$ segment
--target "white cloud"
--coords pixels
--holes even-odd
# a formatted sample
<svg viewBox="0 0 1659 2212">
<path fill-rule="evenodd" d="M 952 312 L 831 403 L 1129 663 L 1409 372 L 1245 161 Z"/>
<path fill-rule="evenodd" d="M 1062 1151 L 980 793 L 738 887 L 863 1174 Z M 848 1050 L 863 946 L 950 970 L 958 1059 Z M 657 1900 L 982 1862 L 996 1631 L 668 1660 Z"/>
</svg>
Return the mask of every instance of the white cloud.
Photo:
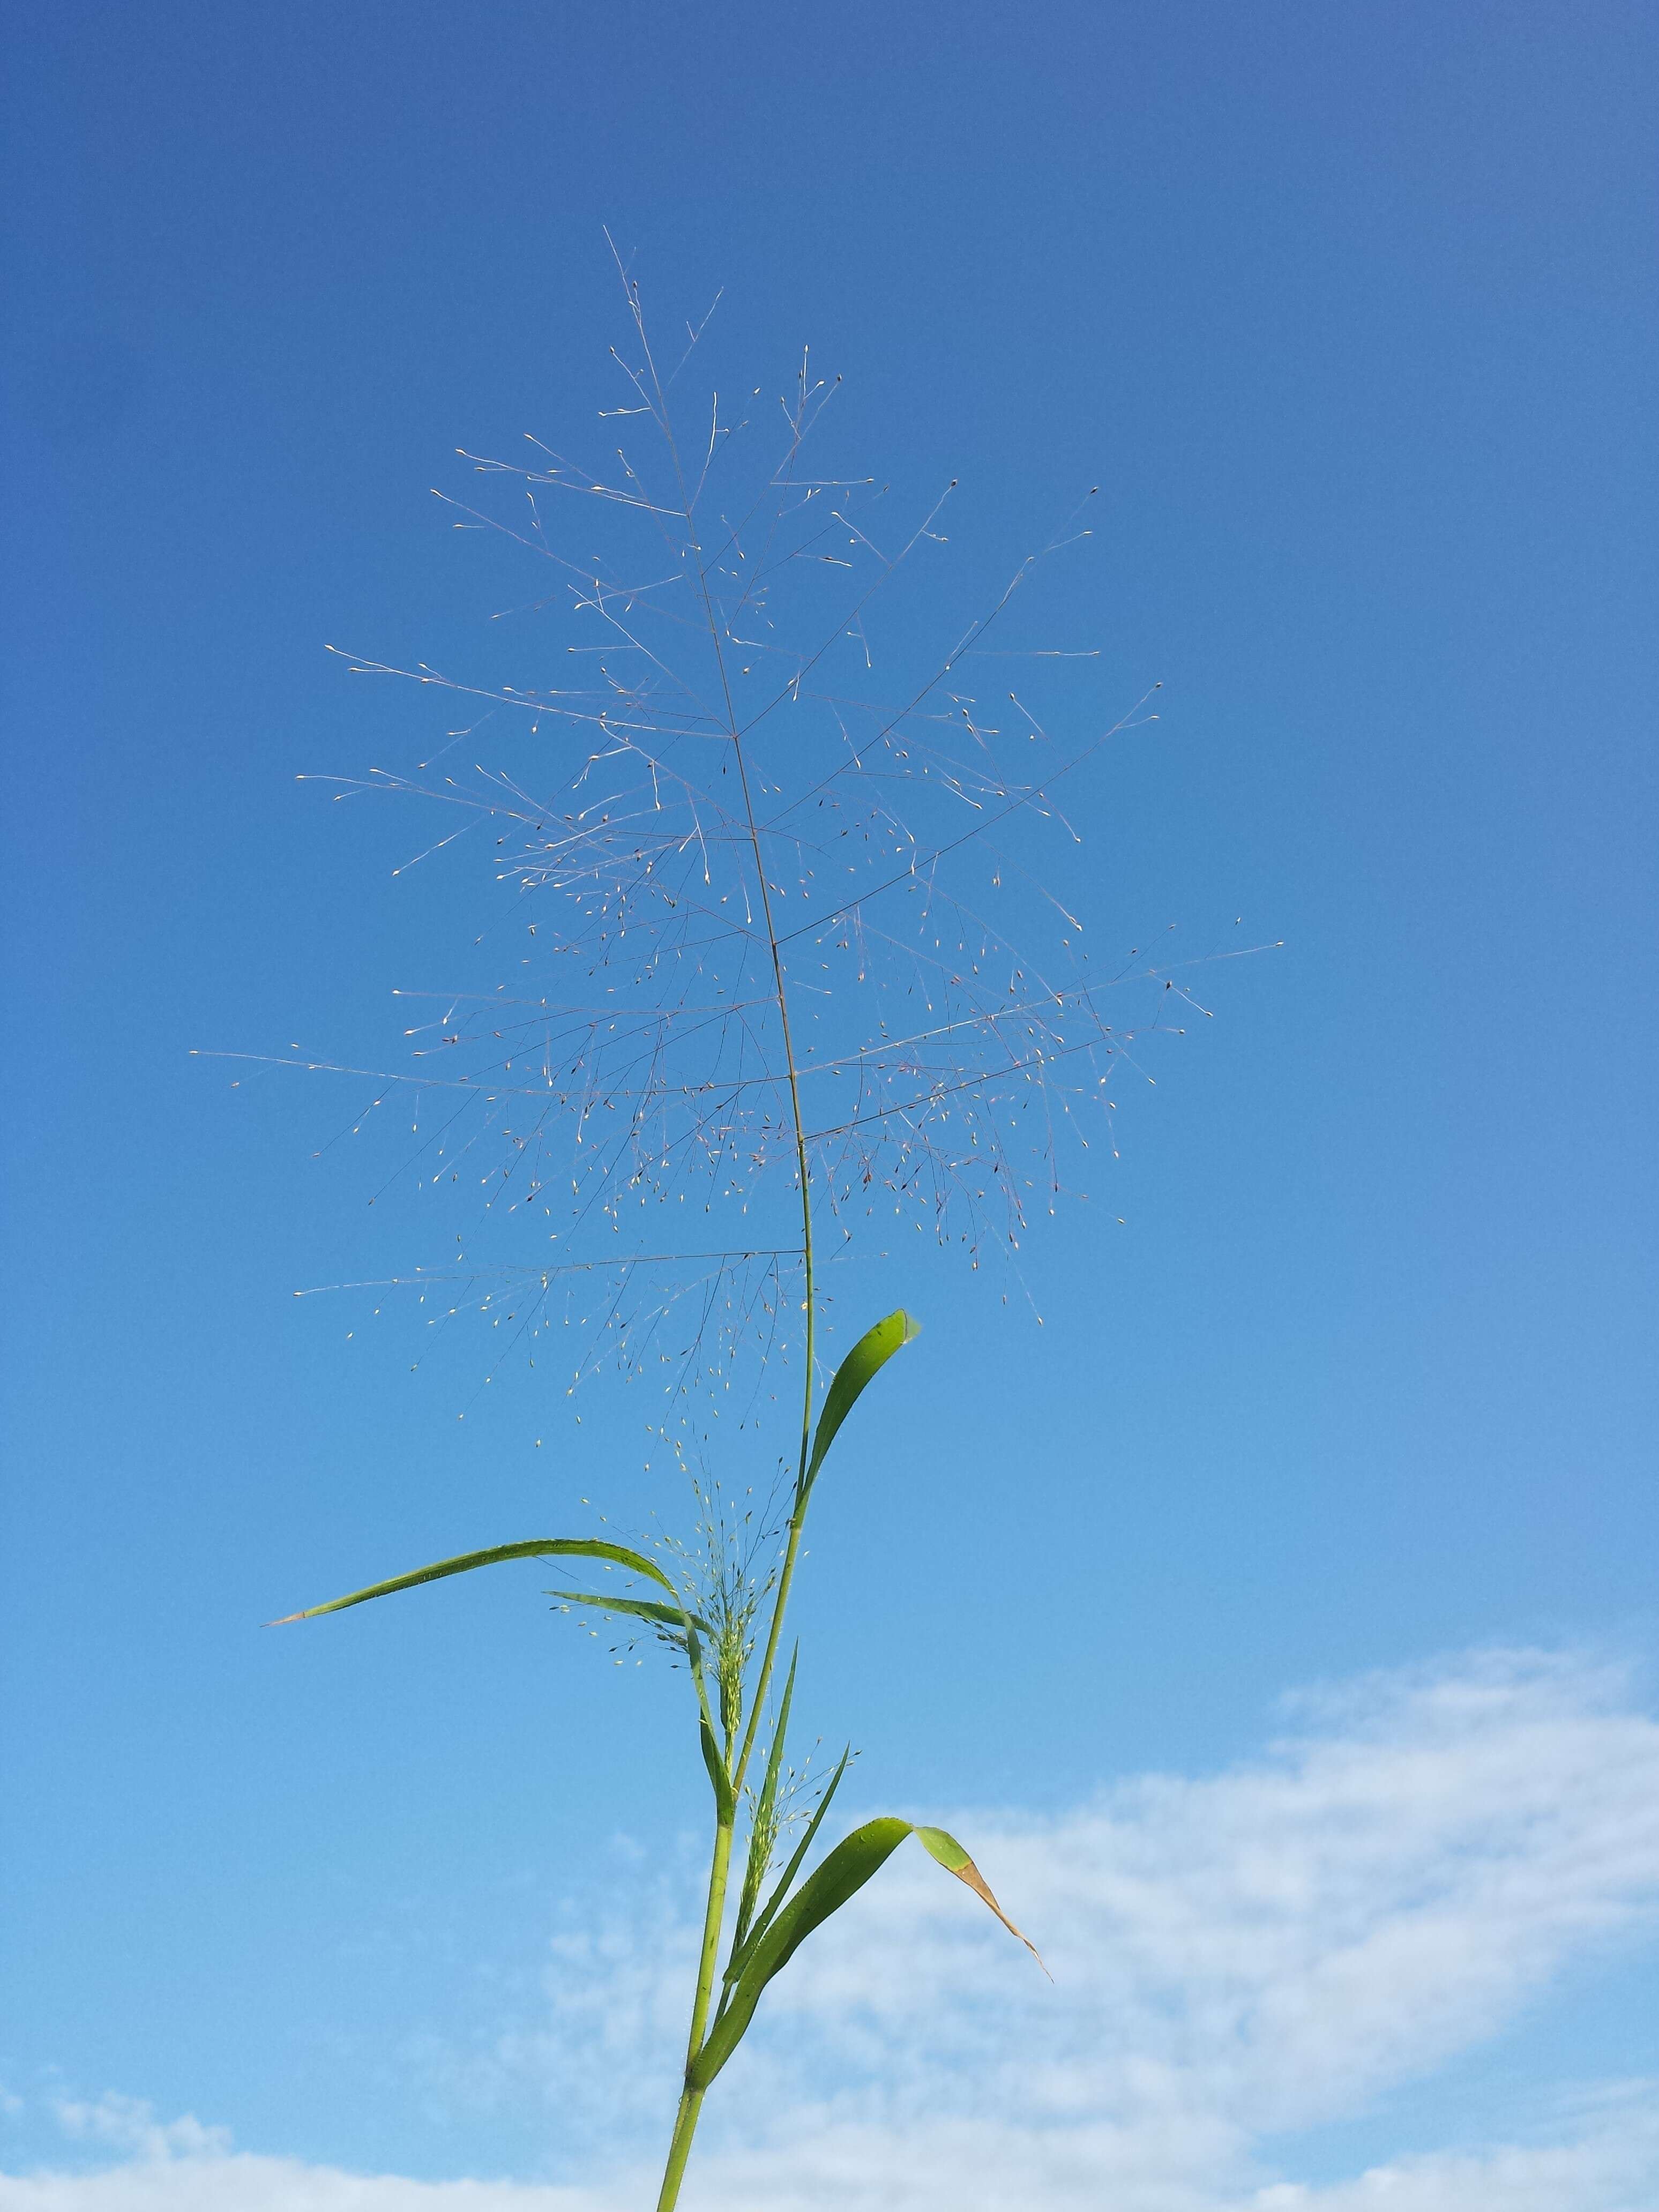
<svg viewBox="0 0 1659 2212">
<path fill-rule="evenodd" d="M 52 2113 L 62 2132 L 71 2138 L 97 2142 L 129 2153 L 151 2165 L 178 2157 L 198 2157 L 228 2151 L 230 2138 L 227 2129 L 204 2127 L 191 2115 L 164 2124 L 157 2121 L 152 2106 L 146 2101 L 108 2092 L 92 2102 L 59 2096 L 52 2100 Z"/>
<path fill-rule="evenodd" d="M 578 2190 L 465 2180 L 428 2184 L 398 2177 L 360 2176 L 293 2160 L 244 2154 L 137 2161 L 88 2177 L 56 2173 L 0 2178 L 0 2207 L 6 2212 L 623 2212 L 616 2196 Z"/>
<path fill-rule="evenodd" d="M 1649 2212 L 1659 2201 L 1659 2082 L 1626 2084 L 1602 2100 L 1608 2109 L 1565 2143 L 1500 2147 L 1484 2154 L 1443 2153 L 1409 2159 L 1367 2171 L 1351 2181 L 1320 2190 L 1288 2183 L 1264 2187 L 1249 2200 L 1249 2212 Z"/>
<path fill-rule="evenodd" d="M 902 1856 L 797 1958 L 713 2098 L 685 2212 L 826 2212 L 866 2206 L 935 2212 L 1659 2212 L 1659 2084 L 1623 2084 L 1538 2119 L 1549 2101 L 1537 2083 L 1498 2142 L 1413 2143 L 1410 2088 L 1545 2004 L 1561 1974 L 1659 1926 L 1659 1725 L 1633 1705 L 1625 1674 L 1569 1656 L 1487 1653 L 1449 1668 L 1376 1678 L 1295 1704 L 1289 1734 L 1252 1764 L 1209 1779 L 1145 1777 L 1055 1819 L 967 1812 L 950 1819 L 1052 1965 L 1054 1984 L 919 1852 Z M 556 1947 L 544 2011 L 473 2049 L 423 2052 L 421 2065 L 455 2098 L 580 2100 L 595 2124 L 647 2141 L 669 2102 L 690 1933 L 676 1899 L 659 1892 L 635 1920 L 591 1928 Z M 586 2189 L 366 2178 L 224 2152 L 189 2121 L 161 2130 L 141 2110 L 106 2099 L 73 2124 L 137 2154 L 102 2175 L 0 2178 L 0 2212 L 623 2212 L 652 2199 L 647 2175 L 599 2172 Z M 1297 2132 L 1364 2116 L 1384 2095 L 1407 2154 L 1333 2185 L 1296 2180 Z"/>
</svg>

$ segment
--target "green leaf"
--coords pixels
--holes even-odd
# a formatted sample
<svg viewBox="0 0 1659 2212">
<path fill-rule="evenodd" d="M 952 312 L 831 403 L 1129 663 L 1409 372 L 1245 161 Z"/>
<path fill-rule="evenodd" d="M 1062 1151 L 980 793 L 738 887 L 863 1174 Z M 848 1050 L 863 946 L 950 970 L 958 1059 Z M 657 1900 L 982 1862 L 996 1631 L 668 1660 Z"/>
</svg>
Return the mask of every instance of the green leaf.
<svg viewBox="0 0 1659 2212">
<path fill-rule="evenodd" d="M 730 1828 L 734 1823 L 736 1802 L 731 1778 L 720 1749 L 711 1722 L 705 1710 L 700 1723 L 700 1741 L 704 1760 L 714 1794 L 719 1826 Z"/>
<path fill-rule="evenodd" d="M 568 1556 L 597 1559 L 623 1565 L 659 1584 L 678 1600 L 678 1594 L 665 1573 L 647 1557 L 623 1546 L 596 1540 L 532 1540 L 459 1555 L 370 1586 L 337 1599 L 284 1617 L 267 1625 L 278 1626 L 341 1610 L 373 1599 L 489 1565 L 531 1557 Z M 678 1617 L 684 1622 L 689 1618 L 677 1607 Z"/>
<path fill-rule="evenodd" d="M 761 1790 L 756 1798 L 746 1864 L 732 1940 L 732 1957 L 743 1948 L 766 1873 L 771 1845 L 775 1838 L 774 1815 L 799 1657 L 799 1643 L 794 1648 L 780 1705 Z"/>
<path fill-rule="evenodd" d="M 703 2090 L 712 2082 L 746 2030 L 764 1987 L 781 1969 L 805 1936 L 861 1888 L 910 1832 L 909 1823 L 889 1817 L 864 1824 L 834 1849 L 753 1948 L 735 1985 L 728 2005 L 688 2069 L 688 2081 L 694 2089 Z"/>
<path fill-rule="evenodd" d="M 799 1501 L 804 1502 L 833 1439 L 863 1390 L 890 1358 L 919 1334 L 919 1325 L 901 1308 L 878 1322 L 860 1338 L 838 1367 L 827 1394 L 812 1442 L 810 1457 L 799 1486 Z"/>
<path fill-rule="evenodd" d="M 691 2087 L 703 2091 L 722 2068 L 746 2030 L 764 1987 L 782 1969 L 801 1942 L 867 1882 L 908 1835 L 917 1834 L 932 1856 L 973 1890 L 1041 1961 L 1040 1955 L 1004 1913 L 966 1850 L 945 1832 L 887 1816 L 865 1823 L 836 1847 L 751 1948 L 728 2002 L 687 2072 Z"/>
<path fill-rule="evenodd" d="M 551 1590 L 544 1594 L 569 1602 L 589 1606 L 605 1614 L 623 1613 L 636 1616 L 683 1633 L 688 1621 L 692 1627 L 708 1634 L 708 1626 L 699 1616 L 653 1601 L 617 1597 L 603 1593 Z"/>
<path fill-rule="evenodd" d="M 850 1747 L 845 1749 L 823 1793 L 802 1838 L 767 1902 L 746 1937 L 736 1936 L 722 1979 L 728 1985 L 740 1976 L 747 1960 L 766 1932 L 786 1899 L 830 1807 L 852 1757 Z"/>
</svg>

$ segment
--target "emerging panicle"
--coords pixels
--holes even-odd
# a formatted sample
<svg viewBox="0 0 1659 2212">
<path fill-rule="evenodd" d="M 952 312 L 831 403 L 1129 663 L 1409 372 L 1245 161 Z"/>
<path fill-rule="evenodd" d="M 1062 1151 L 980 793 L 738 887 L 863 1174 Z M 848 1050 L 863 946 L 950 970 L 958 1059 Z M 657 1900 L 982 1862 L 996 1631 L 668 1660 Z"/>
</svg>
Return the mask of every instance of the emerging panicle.
<svg viewBox="0 0 1659 2212">
<path fill-rule="evenodd" d="M 689 1604 L 707 1621 L 709 1670 L 718 1690 L 719 1716 L 728 1760 L 744 1716 L 745 1680 L 753 1650 L 756 1618 L 778 1578 L 780 1528 L 775 1516 L 775 1492 L 758 1504 L 752 1489 L 734 1498 L 713 1477 L 699 1474 L 691 1482 L 697 1510 L 690 1540 L 665 1536 L 664 1549 L 674 1560 Z"/>
</svg>

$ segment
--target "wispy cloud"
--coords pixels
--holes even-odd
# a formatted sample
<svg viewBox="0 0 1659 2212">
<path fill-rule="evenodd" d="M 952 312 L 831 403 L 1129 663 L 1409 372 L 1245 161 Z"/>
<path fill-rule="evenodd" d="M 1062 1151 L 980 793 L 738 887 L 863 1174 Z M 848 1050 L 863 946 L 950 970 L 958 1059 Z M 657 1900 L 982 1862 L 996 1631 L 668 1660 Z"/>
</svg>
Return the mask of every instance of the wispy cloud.
<svg viewBox="0 0 1659 2212">
<path fill-rule="evenodd" d="M 1249 1765 L 1212 1778 L 1142 1777 L 1061 1817 L 962 1811 L 981 1863 L 1045 1948 L 1054 1986 L 923 1859 L 900 1859 L 800 1955 L 729 2075 L 687 2211 L 820 2212 L 856 2205 L 945 2212 L 1642 2212 L 1659 2206 L 1659 2083 L 1534 2087 L 1500 2140 L 1424 2147 L 1413 2138 L 1410 2088 L 1544 2006 L 1562 1973 L 1659 1929 L 1659 1725 L 1637 1705 L 1625 1673 L 1571 1656 L 1488 1652 L 1441 1668 L 1372 1678 L 1293 1703 L 1284 1736 Z M 592 1927 L 560 1943 L 549 1971 L 544 2012 L 468 2051 L 426 2051 L 421 2063 L 456 2097 L 583 2099 L 598 2129 L 616 2122 L 635 2144 L 671 2081 L 687 1929 L 673 1896 L 660 1893 L 637 1918 Z M 176 2130 L 128 2140 L 138 2154 L 100 2175 L 0 2179 L 0 2212 L 617 2212 L 650 2199 L 644 2174 L 594 2172 L 588 2187 L 370 2179 L 224 2152 Z M 1364 2115 L 1383 2096 L 1412 2154 L 1319 2187 L 1297 2179 L 1298 2134 Z"/>
</svg>

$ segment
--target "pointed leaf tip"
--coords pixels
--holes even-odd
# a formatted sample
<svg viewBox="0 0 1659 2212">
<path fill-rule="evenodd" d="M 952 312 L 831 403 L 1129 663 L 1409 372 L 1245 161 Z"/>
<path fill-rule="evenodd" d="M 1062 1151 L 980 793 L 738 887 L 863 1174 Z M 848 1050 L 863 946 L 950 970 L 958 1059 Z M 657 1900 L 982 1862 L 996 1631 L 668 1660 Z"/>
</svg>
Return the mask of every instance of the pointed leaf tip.
<svg viewBox="0 0 1659 2212">
<path fill-rule="evenodd" d="M 933 1858 L 973 1891 L 1006 1928 L 1023 1943 L 1050 1980 L 1054 1978 L 1036 1946 L 1006 1915 L 968 1852 L 949 1832 L 936 1827 L 918 1826 L 914 1832 Z"/>
<path fill-rule="evenodd" d="M 860 1339 L 838 1367 L 826 1395 L 801 1485 L 802 1497 L 808 1492 L 835 1437 L 861 1393 L 890 1358 L 920 1334 L 920 1324 L 902 1308 L 881 1319 Z"/>
</svg>

